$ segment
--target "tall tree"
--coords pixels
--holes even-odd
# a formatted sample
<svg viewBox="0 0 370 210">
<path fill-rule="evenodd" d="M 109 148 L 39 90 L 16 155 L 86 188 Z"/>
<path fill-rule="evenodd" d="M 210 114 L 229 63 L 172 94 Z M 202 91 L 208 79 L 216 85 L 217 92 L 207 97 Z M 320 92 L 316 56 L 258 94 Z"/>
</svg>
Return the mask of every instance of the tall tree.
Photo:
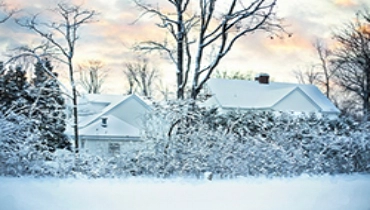
<svg viewBox="0 0 370 210">
<path fill-rule="evenodd" d="M 83 89 L 88 93 L 97 94 L 101 92 L 102 90 L 102 86 L 107 75 L 106 76 L 106 71 L 104 70 L 104 66 L 102 62 L 98 60 L 90 60 L 85 64 L 83 64 L 79 66 L 79 72 L 80 76 L 79 81 Z"/>
<path fill-rule="evenodd" d="M 68 66 L 70 84 L 72 90 L 73 112 L 74 123 L 73 123 L 75 143 L 76 152 L 78 152 L 79 145 L 78 122 L 77 94 L 76 83 L 74 75 L 74 57 L 76 49 L 76 44 L 80 37 L 79 37 L 78 33 L 81 26 L 92 22 L 97 14 L 95 10 L 88 10 L 76 5 L 64 3 L 59 3 L 53 11 L 60 19 L 53 21 L 52 19 L 48 22 L 40 22 L 37 15 L 21 20 L 15 21 L 21 26 L 27 28 L 39 35 L 50 43 L 62 56 L 58 59 Z"/>
<path fill-rule="evenodd" d="M 67 139 L 64 133 L 66 125 L 65 120 L 66 118 L 64 98 L 55 77 L 50 76 L 44 71 L 45 66 L 49 72 L 52 72 L 52 68 L 49 61 L 47 60 L 42 63 L 38 62 L 35 66 L 35 78 L 33 78 L 32 83 L 29 82 L 25 71 L 22 67 L 18 66 L 15 69 L 10 66 L 8 70 L 3 70 L 0 74 L 0 112 L 5 115 L 12 113 L 26 117 L 32 122 L 34 131 L 42 133 L 40 141 L 44 142 L 52 152 L 53 151 L 58 148 L 69 148 L 70 144 Z"/>
<path fill-rule="evenodd" d="M 184 99 L 185 95 L 185 89 L 192 74 L 191 85 L 191 92 L 190 97 L 195 99 L 204 85 L 220 62 L 231 49 L 235 45 L 236 41 L 245 35 L 261 30 L 269 33 L 275 36 L 277 31 L 283 31 L 280 20 L 275 15 L 275 9 L 277 0 L 257 0 L 249 2 L 238 0 L 223 1 L 209 0 L 167 0 L 165 5 L 152 6 L 155 4 L 147 4 L 135 0 L 136 4 L 142 9 L 143 15 L 150 14 L 158 17 L 161 22 L 157 24 L 160 28 L 168 31 L 172 39 L 161 42 L 155 41 L 142 42 L 136 49 L 150 51 L 157 50 L 166 54 L 176 66 L 177 88 L 177 99 Z M 206 55 L 211 54 L 210 58 Z"/>
<path fill-rule="evenodd" d="M 363 113 L 366 118 L 370 113 L 370 15 L 369 11 L 365 10 L 359 12 L 356 17 L 355 21 L 348 23 L 339 31 L 335 33 L 334 38 L 338 43 L 338 47 L 334 52 L 334 62 L 338 68 L 335 74 L 335 77 L 338 82 L 345 90 L 353 93 L 362 104 Z"/>
<path fill-rule="evenodd" d="M 317 85 L 324 93 L 329 99 L 334 99 L 333 97 L 332 90 L 334 90 L 334 75 L 336 71 L 336 66 L 332 64 L 333 54 L 332 49 L 329 48 L 324 41 L 320 39 L 316 39 L 312 45 L 315 50 L 316 56 L 317 54 L 318 61 L 312 64 L 310 64 L 302 68 L 293 71 L 293 74 L 296 78 L 299 83 L 306 84 L 310 84 Z"/>
<path fill-rule="evenodd" d="M 30 110 L 30 116 L 33 120 L 43 139 L 46 143 L 50 151 L 54 151 L 58 148 L 70 148 L 70 143 L 64 133 L 66 128 L 66 111 L 65 100 L 56 78 L 57 74 L 53 72 L 53 68 L 49 60 L 44 60 L 41 62 L 36 62 L 34 71 L 35 75 L 33 79 L 33 86 L 31 89 L 33 100 L 32 108 Z M 44 69 L 45 68 L 56 75 L 52 78 Z"/>
<path fill-rule="evenodd" d="M 334 64 L 333 66 L 331 62 L 331 61 L 333 57 L 333 52 L 328 47 L 323 40 L 321 40 L 317 39 L 313 44 L 320 62 L 319 61 L 318 67 L 320 72 L 322 72 L 322 76 L 319 79 L 320 84 L 323 85 L 327 98 L 332 99 L 331 91 L 333 88 L 333 79 L 334 75 L 337 69 Z"/>
<path fill-rule="evenodd" d="M 154 84 L 158 78 L 159 77 L 159 73 L 158 69 L 155 68 L 150 66 L 147 58 L 137 58 L 136 61 L 129 62 L 125 64 L 124 74 L 125 74 L 127 79 L 129 83 L 129 93 L 134 93 L 136 92 L 143 96 L 150 98 L 153 96 L 153 88 Z"/>
</svg>

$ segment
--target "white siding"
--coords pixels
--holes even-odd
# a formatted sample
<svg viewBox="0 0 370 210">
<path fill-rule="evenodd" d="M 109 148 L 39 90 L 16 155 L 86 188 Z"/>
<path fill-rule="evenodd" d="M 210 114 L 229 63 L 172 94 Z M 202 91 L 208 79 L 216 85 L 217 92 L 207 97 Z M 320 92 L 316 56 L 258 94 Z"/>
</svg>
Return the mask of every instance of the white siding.
<svg viewBox="0 0 370 210">
<path fill-rule="evenodd" d="M 82 150 L 94 155 L 107 156 L 111 156 L 113 155 L 109 153 L 109 144 L 112 143 L 117 143 L 121 146 L 120 147 L 121 154 L 125 151 L 133 149 L 136 149 L 143 146 L 143 142 L 141 141 L 134 141 L 136 142 L 123 140 L 122 141 L 118 140 L 109 140 L 103 139 L 101 140 L 81 140 L 84 141 Z"/>
<path fill-rule="evenodd" d="M 143 118 L 145 114 L 148 110 L 147 109 L 143 104 L 132 98 L 130 98 L 110 111 L 109 114 L 111 114 L 124 121 L 134 126 L 139 128 L 141 127 Z"/>
<path fill-rule="evenodd" d="M 98 155 L 98 154 L 103 156 L 107 155 L 107 151 L 108 151 L 107 145 L 105 142 L 97 140 L 81 140 L 85 142 L 80 146 L 82 146 L 82 150 L 83 150 L 89 153 L 94 155 Z"/>
<path fill-rule="evenodd" d="M 296 90 L 292 92 L 272 107 L 275 110 L 284 111 L 288 111 L 288 112 L 292 111 L 301 112 L 319 112 L 320 108 L 316 105 L 300 91 L 297 88 Z"/>
</svg>

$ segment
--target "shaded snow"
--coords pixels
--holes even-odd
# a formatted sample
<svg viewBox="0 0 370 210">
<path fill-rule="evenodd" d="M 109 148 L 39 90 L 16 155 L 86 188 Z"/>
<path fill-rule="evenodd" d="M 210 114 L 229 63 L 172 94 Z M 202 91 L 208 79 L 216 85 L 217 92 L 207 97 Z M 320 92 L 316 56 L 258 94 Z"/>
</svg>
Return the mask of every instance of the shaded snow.
<svg viewBox="0 0 370 210">
<path fill-rule="evenodd" d="M 162 210 L 186 210 L 209 209 L 216 210 L 220 209 L 241 210 L 263 210 L 271 209 L 278 210 L 282 209 L 309 210 L 346 210 L 350 209 L 363 210 L 370 210 L 370 175 L 343 175 L 339 176 L 331 176 L 313 177 L 303 176 L 296 178 L 276 178 L 272 179 L 260 178 L 240 178 L 232 180 L 217 180 L 209 181 L 205 180 L 179 179 L 166 180 L 139 178 L 121 179 L 45 179 L 23 178 L 0 178 L 0 209 L 9 210 L 98 210 L 139 209 Z"/>
</svg>

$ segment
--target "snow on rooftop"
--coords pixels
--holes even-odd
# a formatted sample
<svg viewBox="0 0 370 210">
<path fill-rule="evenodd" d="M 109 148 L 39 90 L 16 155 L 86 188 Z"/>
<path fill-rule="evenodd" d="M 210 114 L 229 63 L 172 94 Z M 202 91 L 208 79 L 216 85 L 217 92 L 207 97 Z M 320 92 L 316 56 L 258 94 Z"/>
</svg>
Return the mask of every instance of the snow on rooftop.
<svg viewBox="0 0 370 210">
<path fill-rule="evenodd" d="M 125 95 L 118 95 L 100 94 L 88 94 L 84 95 L 80 98 L 85 98 L 87 100 L 91 102 L 102 103 L 114 103 L 123 100 L 123 99 L 128 97 L 130 95 L 123 96 Z"/>
<path fill-rule="evenodd" d="M 281 100 L 291 92 L 299 89 L 305 93 L 310 98 L 325 112 L 340 112 L 321 92 L 315 85 L 308 85 L 288 83 L 284 83 L 272 82 L 268 84 L 261 84 L 256 81 L 239 80 L 217 79 L 210 79 L 207 83 L 208 88 L 222 107 L 227 108 L 258 109 L 263 109 L 270 108 Z"/>
</svg>

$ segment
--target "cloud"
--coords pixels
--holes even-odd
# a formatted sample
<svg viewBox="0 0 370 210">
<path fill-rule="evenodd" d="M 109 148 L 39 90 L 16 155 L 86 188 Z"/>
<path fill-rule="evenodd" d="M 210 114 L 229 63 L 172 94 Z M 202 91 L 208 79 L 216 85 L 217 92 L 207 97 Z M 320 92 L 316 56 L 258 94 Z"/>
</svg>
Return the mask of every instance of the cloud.
<svg viewBox="0 0 370 210">
<path fill-rule="evenodd" d="M 345 7 L 353 7 L 358 5 L 358 2 L 355 0 L 333 0 L 333 2 L 336 6 Z"/>
<path fill-rule="evenodd" d="M 316 0 L 279 0 L 277 14 L 286 19 L 287 31 L 292 32 L 294 37 L 287 39 L 269 39 L 265 33 L 255 33 L 242 38 L 235 45 L 231 51 L 220 63 L 220 68 L 245 71 L 252 70 L 258 72 L 263 71 L 271 74 L 275 81 L 286 81 L 291 71 L 298 66 L 310 62 L 315 56 L 311 43 L 317 38 L 330 39 L 332 29 L 351 19 L 359 6 L 361 0 L 332 0 L 328 1 Z M 152 16 L 146 16 L 135 23 L 131 24 L 138 18 L 141 13 L 131 0 L 72 0 L 78 4 L 84 3 L 83 8 L 93 9 L 99 12 L 98 21 L 81 27 L 79 33 L 80 37 L 76 47 L 76 64 L 91 59 L 102 60 L 111 71 L 110 76 L 117 80 L 122 78 L 121 70 L 123 62 L 131 60 L 136 56 L 130 48 L 133 44 L 148 40 L 162 41 L 166 36 L 166 30 L 160 29 L 155 25 L 157 19 Z M 40 37 L 29 31 L 21 28 L 11 21 L 0 25 L 0 30 L 5 33 L 0 34 L 0 46 L 14 46 L 18 44 L 31 44 L 40 41 Z M 58 1 L 54 0 L 47 1 L 41 0 L 26 1 L 22 0 L 6 0 L 14 6 L 24 9 L 22 14 L 43 12 L 42 17 L 46 20 L 56 17 L 47 15 L 45 9 L 54 7 Z M 173 65 L 169 65 L 167 61 L 156 61 L 156 64 L 161 64 L 167 75 L 174 77 Z M 168 0 L 161 0 L 160 5 L 166 5 L 160 9 L 168 9 Z"/>
</svg>

